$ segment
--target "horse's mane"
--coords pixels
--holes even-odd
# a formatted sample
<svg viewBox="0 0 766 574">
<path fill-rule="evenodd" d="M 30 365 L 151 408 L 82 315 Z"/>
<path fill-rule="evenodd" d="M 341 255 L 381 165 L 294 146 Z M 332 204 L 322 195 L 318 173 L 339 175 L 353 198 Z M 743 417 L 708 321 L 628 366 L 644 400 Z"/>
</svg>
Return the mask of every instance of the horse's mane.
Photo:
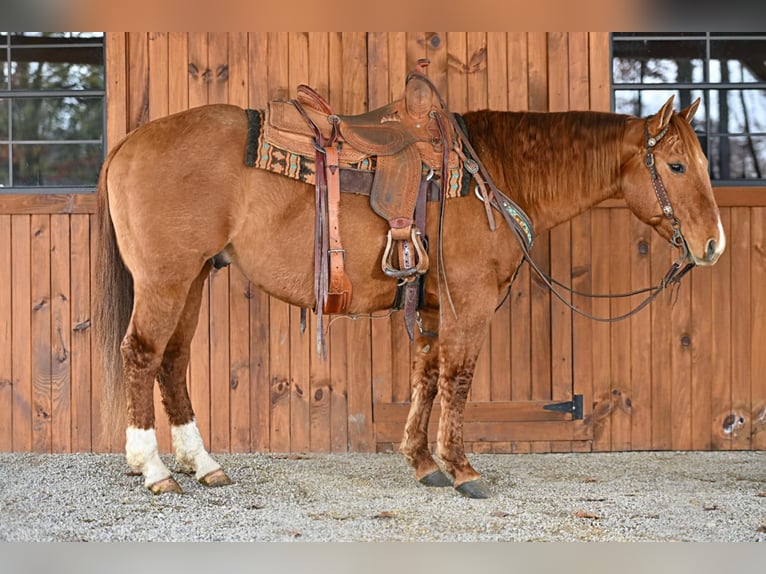
<svg viewBox="0 0 766 574">
<path fill-rule="evenodd" d="M 591 194 L 604 190 L 614 190 L 619 177 L 620 165 L 620 148 L 628 116 L 612 113 L 590 112 L 504 112 L 483 110 L 464 114 L 469 136 L 480 158 L 495 179 L 495 184 L 523 207 L 529 207 L 542 200 L 566 199 L 582 204 L 590 203 Z"/>
</svg>

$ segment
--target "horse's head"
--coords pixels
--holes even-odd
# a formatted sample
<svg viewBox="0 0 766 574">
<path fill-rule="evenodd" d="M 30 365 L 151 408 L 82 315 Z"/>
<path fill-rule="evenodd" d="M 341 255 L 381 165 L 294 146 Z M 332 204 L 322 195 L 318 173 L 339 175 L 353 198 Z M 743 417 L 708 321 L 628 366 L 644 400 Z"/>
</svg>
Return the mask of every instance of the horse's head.
<svg viewBox="0 0 766 574">
<path fill-rule="evenodd" d="M 699 104 L 699 99 L 678 114 L 673 111 L 673 99 L 672 95 L 656 114 L 646 119 L 629 119 L 625 138 L 621 182 L 622 193 L 629 207 L 640 220 L 654 227 L 659 234 L 681 249 L 686 249 L 688 262 L 700 265 L 713 265 L 724 251 L 726 241 L 708 173 L 708 163 L 697 137 L 690 124 Z"/>
</svg>

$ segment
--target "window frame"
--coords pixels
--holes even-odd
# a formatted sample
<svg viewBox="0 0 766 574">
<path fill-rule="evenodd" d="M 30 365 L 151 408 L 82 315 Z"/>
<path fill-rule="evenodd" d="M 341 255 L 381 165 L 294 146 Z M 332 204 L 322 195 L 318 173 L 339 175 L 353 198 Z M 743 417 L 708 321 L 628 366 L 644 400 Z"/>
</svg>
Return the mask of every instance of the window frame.
<svg viewBox="0 0 766 574">
<path fill-rule="evenodd" d="M 710 82 L 710 61 L 715 59 L 711 45 L 715 41 L 735 40 L 742 41 L 752 40 L 765 41 L 766 37 L 763 33 L 744 34 L 740 33 L 698 32 L 666 33 L 640 33 L 627 37 L 615 37 L 616 33 L 612 32 L 609 36 L 609 79 L 610 109 L 616 110 L 616 93 L 622 91 L 634 91 L 641 92 L 691 90 L 702 92 L 705 105 L 709 107 L 711 100 L 710 91 L 744 90 L 766 90 L 766 81 L 746 82 Z M 616 83 L 614 72 L 615 44 L 630 41 L 684 41 L 705 42 L 704 65 L 704 80 L 700 82 L 632 83 Z M 731 196 L 731 190 L 747 189 L 762 194 L 762 190 L 766 188 L 766 174 L 760 179 L 747 178 L 737 179 L 711 179 L 713 187 L 722 191 L 724 195 Z M 745 132 L 741 133 L 713 131 L 711 127 L 712 121 L 711 113 L 707 113 L 704 121 L 706 144 L 705 154 L 709 156 L 713 138 L 733 138 L 750 135 L 766 137 L 764 132 Z M 753 197 L 753 193 L 746 193 L 747 197 Z M 759 205 L 765 201 L 759 197 Z"/>
<path fill-rule="evenodd" d="M 13 153 L 12 148 L 14 144 L 36 144 L 48 146 L 101 144 L 101 162 L 105 159 L 107 152 L 107 83 L 108 79 L 106 44 L 106 33 L 100 31 L 100 43 L 80 41 L 71 37 L 55 37 L 57 41 L 62 38 L 71 39 L 71 42 L 51 42 L 45 37 L 40 37 L 38 42 L 32 42 L 28 45 L 21 46 L 22 49 L 75 49 L 79 48 L 100 49 L 103 69 L 103 89 L 43 89 L 39 90 L 21 89 L 13 89 L 12 84 L 0 85 L 0 101 L 9 101 L 8 111 L 12 109 L 13 100 L 56 98 L 99 98 L 101 102 L 101 139 L 17 140 L 12 139 L 13 114 L 9 112 L 8 123 L 8 140 L 0 140 L 0 145 L 8 147 L 9 152 L 8 157 L 9 183 L 13 183 Z M 0 197 L 14 195 L 96 194 L 98 173 L 92 184 L 79 185 L 43 186 L 0 186 Z M 0 50 L 5 52 L 9 72 L 12 61 L 11 54 L 13 48 L 12 35 L 16 32 L 3 32 L 5 41 L 0 44 Z"/>
</svg>

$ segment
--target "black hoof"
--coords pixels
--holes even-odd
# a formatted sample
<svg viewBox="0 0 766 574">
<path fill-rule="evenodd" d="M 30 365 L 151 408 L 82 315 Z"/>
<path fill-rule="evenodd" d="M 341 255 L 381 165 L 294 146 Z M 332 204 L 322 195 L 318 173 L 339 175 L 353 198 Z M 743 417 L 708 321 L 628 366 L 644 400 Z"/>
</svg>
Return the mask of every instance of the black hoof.
<svg viewBox="0 0 766 574">
<path fill-rule="evenodd" d="M 421 478 L 419 482 L 424 485 L 430 487 L 449 487 L 453 486 L 452 480 L 444 473 L 440 470 L 436 470 Z"/>
<path fill-rule="evenodd" d="M 476 499 L 485 499 L 491 497 L 491 492 L 485 483 L 480 479 L 467 482 L 456 487 L 456 490 L 465 497 Z"/>
</svg>

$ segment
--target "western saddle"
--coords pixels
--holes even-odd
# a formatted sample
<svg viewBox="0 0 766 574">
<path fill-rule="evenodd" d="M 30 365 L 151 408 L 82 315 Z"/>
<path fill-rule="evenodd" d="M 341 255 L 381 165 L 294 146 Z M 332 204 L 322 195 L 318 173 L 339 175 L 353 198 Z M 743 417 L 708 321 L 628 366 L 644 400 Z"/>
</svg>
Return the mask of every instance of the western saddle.
<svg viewBox="0 0 766 574">
<path fill-rule="evenodd" d="M 376 163 L 370 196 L 371 209 L 389 223 L 386 246 L 381 263 L 382 271 L 404 286 L 403 306 L 408 333 L 413 336 L 414 317 L 418 303 L 420 278 L 429 268 L 427 241 L 425 237 L 425 205 L 431 176 L 440 172 L 444 184 L 449 167 L 458 165 L 459 136 L 454 128 L 445 104 L 434 85 L 423 72 L 429 61 L 420 60 L 416 69 L 408 74 L 403 97 L 382 107 L 360 115 L 336 115 L 326 100 L 309 86 L 301 85 L 295 100 L 276 100 L 269 102 L 264 129 L 264 140 L 301 155 L 314 156 L 316 160 L 315 291 L 318 314 L 346 314 L 352 295 L 352 285 L 345 271 L 345 254 L 338 224 L 341 167 L 374 156 Z"/>
</svg>

